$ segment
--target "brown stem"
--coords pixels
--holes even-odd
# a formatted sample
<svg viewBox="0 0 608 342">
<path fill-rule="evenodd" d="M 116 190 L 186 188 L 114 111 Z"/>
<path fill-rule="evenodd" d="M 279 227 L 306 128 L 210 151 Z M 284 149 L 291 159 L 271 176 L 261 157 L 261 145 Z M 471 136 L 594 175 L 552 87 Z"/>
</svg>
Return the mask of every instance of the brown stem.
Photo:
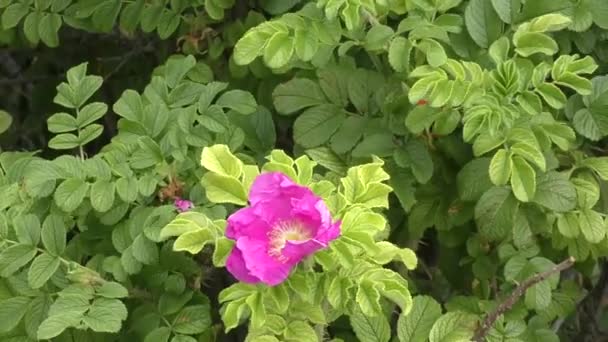
<svg viewBox="0 0 608 342">
<path fill-rule="evenodd" d="M 535 275 L 527 279 L 520 284 L 516 288 L 507 299 L 502 302 L 495 310 L 487 315 L 475 332 L 472 341 L 479 342 L 485 341 L 485 337 L 497 319 L 506 312 L 512 308 L 512 307 L 526 291 L 529 288 L 553 275 L 571 267 L 575 261 L 574 257 L 569 257 L 569 258 L 558 264 L 549 270 Z"/>
</svg>

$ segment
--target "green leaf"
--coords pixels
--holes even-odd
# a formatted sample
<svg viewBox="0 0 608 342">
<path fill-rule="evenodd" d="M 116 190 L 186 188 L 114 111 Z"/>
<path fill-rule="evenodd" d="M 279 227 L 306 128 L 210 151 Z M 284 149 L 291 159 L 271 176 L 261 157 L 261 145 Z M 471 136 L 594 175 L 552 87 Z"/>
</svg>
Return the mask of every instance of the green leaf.
<svg viewBox="0 0 608 342">
<path fill-rule="evenodd" d="M 507 184 L 509 179 L 511 176 L 511 170 L 512 164 L 511 159 L 511 153 L 504 149 L 501 149 L 494 155 L 489 166 L 489 172 L 490 180 L 496 185 L 503 185 Z"/>
<path fill-rule="evenodd" d="M 186 334 L 198 334 L 203 332 L 211 326 L 211 317 L 209 307 L 208 305 L 194 305 L 192 306 L 187 306 L 178 313 L 173 322 L 173 331 L 177 333 Z"/>
<path fill-rule="evenodd" d="M 144 8 L 144 4 L 145 0 L 135 0 L 137 1 L 126 4 L 124 8 L 121 12 L 119 21 L 120 27 L 124 30 L 128 32 L 134 32 L 141 20 Z"/>
<path fill-rule="evenodd" d="M 122 323 L 127 317 L 127 310 L 124 304 L 120 300 L 103 298 L 98 298 L 93 301 L 90 308 L 85 315 L 83 321 L 87 327 L 96 332 L 107 332 L 111 333 L 120 331 Z"/>
<path fill-rule="evenodd" d="M 3 110 L 0 110 L 0 134 L 4 133 L 5 132 L 9 129 L 12 124 L 13 120 L 12 116 L 7 112 Z"/>
<path fill-rule="evenodd" d="M 56 113 L 50 117 L 47 121 L 48 129 L 50 132 L 57 133 L 61 133 L 74 131 L 78 129 L 78 124 L 76 119 L 72 116 L 66 113 Z"/>
<path fill-rule="evenodd" d="M 536 88 L 536 90 L 547 103 L 552 107 L 556 109 L 560 109 L 563 108 L 567 101 L 567 100 L 564 94 L 559 88 L 554 85 L 550 83 L 543 83 Z"/>
<path fill-rule="evenodd" d="M 347 152 L 353 148 L 361 138 L 366 128 L 367 120 L 358 116 L 350 116 L 345 119 L 342 125 L 332 137 L 331 140 L 331 146 L 332 150 L 339 154 Z"/>
<path fill-rule="evenodd" d="M 536 194 L 532 202 L 534 202 L 544 206 L 551 210 L 558 212 L 565 212 L 574 209 L 576 202 L 576 191 L 574 186 L 565 175 L 552 171 L 540 176 L 537 180 Z"/>
<path fill-rule="evenodd" d="M 379 316 L 383 314 L 382 309 L 380 305 L 380 294 L 376 288 L 371 282 L 365 280 L 360 282 L 356 295 L 356 300 L 363 314 L 370 317 Z M 333 247 L 335 247 L 338 245 L 334 242 Z M 352 255 L 350 258 L 352 259 Z"/>
<path fill-rule="evenodd" d="M 30 267 L 28 273 L 28 282 L 31 287 L 35 289 L 42 287 L 53 275 L 59 267 L 60 263 L 59 257 L 50 255 L 51 254 L 43 253 L 35 258 Z"/>
<path fill-rule="evenodd" d="M 29 11 L 27 4 L 19 2 L 15 2 L 9 6 L 4 10 L 0 19 L 2 26 L 5 30 L 15 27 Z"/>
<path fill-rule="evenodd" d="M 62 150 L 67 149 L 71 149 L 79 146 L 80 144 L 79 138 L 73 134 L 59 134 L 51 139 L 48 143 L 48 146 L 53 149 Z"/>
<path fill-rule="evenodd" d="M 272 94 L 274 105 L 276 109 L 279 113 L 289 115 L 305 108 L 324 104 L 328 102 L 323 92 L 317 83 L 309 79 L 303 78 L 295 78 L 279 85 L 275 88 Z"/>
<path fill-rule="evenodd" d="M 595 179 L 590 177 L 586 179 L 582 178 L 576 178 L 572 179 L 572 182 L 575 186 L 577 194 L 577 200 L 578 204 L 581 208 L 590 209 L 596 205 L 599 200 L 600 196 L 600 190 L 598 185 Z"/>
<path fill-rule="evenodd" d="M 55 13 L 44 13 L 40 19 L 38 25 L 38 30 L 41 41 L 50 47 L 57 47 L 59 44 L 58 32 L 62 24 L 62 19 L 60 15 Z"/>
<path fill-rule="evenodd" d="M 492 4 L 494 8 L 500 19 L 506 23 L 513 23 L 518 16 L 521 4 L 521 0 L 492 0 Z"/>
<path fill-rule="evenodd" d="M 483 194 L 475 206 L 475 219 L 482 234 L 491 239 L 499 239 L 505 237 L 512 229 L 515 215 L 518 209 L 518 202 L 511 192 L 510 188 L 500 187 L 493 187 Z M 539 191 L 537 187 L 537 195 Z"/>
<path fill-rule="evenodd" d="M 378 24 L 371 27 L 371 28 L 366 34 L 364 45 L 365 48 L 370 51 L 385 50 L 388 46 L 389 42 L 395 33 L 391 27 L 384 25 Z"/>
<path fill-rule="evenodd" d="M 465 11 L 465 24 L 469 33 L 477 45 L 484 48 L 487 48 L 500 37 L 502 29 L 502 24 L 492 5 L 492 1 L 482 0 L 471 0 L 468 5 Z"/>
<path fill-rule="evenodd" d="M 91 204 L 95 210 L 101 213 L 106 212 L 111 209 L 114 202 L 115 196 L 115 184 L 112 182 L 104 180 L 98 180 L 91 186 L 91 190 L 90 195 Z"/>
<path fill-rule="evenodd" d="M 267 66 L 275 69 L 282 68 L 290 62 L 295 50 L 294 38 L 289 36 L 288 32 L 280 31 L 273 34 L 264 47 L 263 59 Z M 236 62 L 236 55 L 235 60 Z"/>
<path fill-rule="evenodd" d="M 541 310 L 545 309 L 551 304 L 552 293 L 550 285 L 548 281 L 542 281 L 527 289 L 525 297 L 525 302 L 526 306 L 530 309 Z"/>
<path fill-rule="evenodd" d="M 30 214 L 26 214 L 28 215 L 19 216 L 14 219 L 13 223 L 15 232 L 17 236 L 17 239 L 20 243 L 35 246 L 37 246 L 40 240 L 41 229 L 40 222 L 37 216 Z"/>
<path fill-rule="evenodd" d="M 32 339 L 37 340 L 37 332 L 40 325 L 44 320 L 47 316 L 50 307 L 52 303 L 51 295 L 39 295 L 41 296 L 34 297 L 27 307 L 23 320 L 26 332 L 28 336 Z"/>
<path fill-rule="evenodd" d="M 201 158 L 201 165 L 210 171 L 222 176 L 237 178 L 241 177 L 243 166 L 243 162 L 233 155 L 227 145 L 215 145 L 208 147 L 204 147 Z"/>
<path fill-rule="evenodd" d="M 399 36 L 393 39 L 389 47 L 388 57 L 390 65 L 392 66 L 395 71 L 400 72 L 408 71 L 410 67 L 410 57 L 413 46 L 409 40 L 403 37 Z"/>
<path fill-rule="evenodd" d="M 207 198 L 214 203 L 232 203 L 243 206 L 247 204 L 247 194 L 241 182 L 237 178 L 216 173 L 206 173 L 203 177 L 202 184 L 205 189 Z"/>
<path fill-rule="evenodd" d="M 444 49 L 441 44 L 436 41 L 432 39 L 425 38 L 420 41 L 417 46 L 426 56 L 428 64 L 434 67 L 439 67 L 445 64 L 448 59 Z"/>
<path fill-rule="evenodd" d="M 8 277 L 10 276 L 33 259 L 37 253 L 35 246 L 21 244 L 17 244 L 7 248 L 3 250 L 0 254 L 0 276 L 4 277 Z"/>
<path fill-rule="evenodd" d="M 591 140 L 596 141 L 600 140 L 608 131 L 608 116 L 606 116 L 604 112 L 592 109 L 582 108 L 576 112 L 572 120 L 574 127 L 579 134 Z"/>
<path fill-rule="evenodd" d="M 537 32 L 524 32 L 526 33 L 517 34 L 514 38 L 515 51 L 523 57 L 529 57 L 538 53 L 551 56 L 558 52 L 558 46 L 554 39 L 545 34 Z"/>
<path fill-rule="evenodd" d="M 350 322 L 357 337 L 360 341 L 379 342 L 389 342 L 391 335 L 390 326 L 386 318 L 382 313 L 372 317 L 365 315 L 358 307 L 350 317 Z"/>
<path fill-rule="evenodd" d="M 387 157 L 393 154 L 395 150 L 395 144 L 392 135 L 387 133 L 379 133 L 366 136 L 363 139 L 352 151 L 352 156 L 358 158 L 367 157 L 371 155 L 375 155 L 381 157 Z M 429 172 L 429 168 L 428 169 L 420 170 L 422 173 Z M 413 156 L 416 158 L 424 158 L 424 156 L 418 155 Z M 428 166 L 428 164 L 423 165 L 417 165 L 420 166 Z M 432 164 L 430 171 L 432 174 Z M 416 162 L 421 163 L 420 159 Z"/>
<path fill-rule="evenodd" d="M 216 102 L 217 105 L 222 107 L 231 109 L 241 114 L 250 114 L 254 113 L 257 109 L 257 104 L 255 99 L 251 93 L 245 91 L 239 90 L 231 90 L 224 93 L 220 96 Z"/>
<path fill-rule="evenodd" d="M 461 199 L 467 201 L 477 201 L 483 194 L 486 191 L 492 187 L 492 183 L 489 177 L 488 171 L 490 163 L 490 158 L 477 158 L 479 159 L 474 159 L 465 165 L 458 174 L 457 178 L 458 192 Z"/>
<path fill-rule="evenodd" d="M 84 199 L 87 194 L 88 190 L 88 186 L 82 179 L 76 178 L 69 178 L 62 182 L 57 188 L 55 192 L 54 197 L 55 202 L 60 208 L 66 212 L 71 212 L 78 208 Z"/>
<path fill-rule="evenodd" d="M 534 198 L 536 187 L 536 173 L 532 167 L 522 158 L 518 156 L 516 156 L 511 159 L 512 166 L 511 185 L 516 198 L 523 202 L 529 202 Z"/>
<path fill-rule="evenodd" d="M 318 341 L 317 335 L 312 327 L 307 323 L 303 321 L 291 321 L 288 325 L 284 333 L 286 341 L 294 342 L 299 341 Z"/>
<path fill-rule="evenodd" d="M 402 313 L 399 318 L 397 330 L 398 336 L 400 341 L 417 342 L 426 342 L 432 327 L 436 320 L 441 316 L 442 312 L 441 306 L 431 297 L 427 296 L 418 296 L 413 299 L 413 305 L 411 310 L 407 315 Z"/>
<path fill-rule="evenodd" d="M 146 335 L 144 342 L 166 342 L 168 341 L 171 334 L 171 329 L 168 327 L 157 327 Z"/>
<path fill-rule="evenodd" d="M 606 226 L 604 221 L 598 212 L 594 211 L 590 209 L 584 209 L 579 212 L 579 224 L 580 230 L 587 241 L 593 243 L 597 243 L 601 241 L 605 237 L 606 233 Z"/>
<path fill-rule="evenodd" d="M 180 14 L 173 11 L 165 9 L 162 13 L 157 27 L 157 31 L 160 39 L 166 39 L 170 37 L 177 29 L 181 21 Z"/>
<path fill-rule="evenodd" d="M 44 340 L 53 338 L 59 335 L 66 329 L 73 325 L 79 324 L 79 319 L 76 319 L 70 316 L 66 318 L 65 316 L 59 315 L 54 315 L 46 318 L 40 325 L 37 334 L 38 340 Z"/>
<path fill-rule="evenodd" d="M 604 29 L 608 29 L 608 4 L 601 0 L 590 0 L 590 5 L 588 6 L 592 9 L 591 13 L 593 18 L 593 22 L 600 27 Z"/>
<path fill-rule="evenodd" d="M 457 311 L 453 312 L 449 312 L 440 317 L 434 324 L 430 332 L 429 338 L 429 342 L 445 342 L 468 341 L 473 335 L 478 322 L 477 317 L 468 313 Z"/>
<path fill-rule="evenodd" d="M 118 283 L 110 281 L 106 281 L 100 286 L 96 290 L 96 295 L 106 298 L 126 298 L 129 294 L 127 289 L 123 286 Z"/>
<path fill-rule="evenodd" d="M 295 40 L 295 51 L 298 58 L 303 61 L 310 61 L 315 55 L 319 49 L 319 43 L 318 39 L 314 30 L 304 29 L 296 29 L 294 38 Z"/>
<path fill-rule="evenodd" d="M 341 125 L 345 119 L 342 109 L 334 105 L 320 105 L 308 109 L 301 114 L 295 121 L 293 126 L 294 134 L 293 132 L 294 139 L 298 144 L 305 148 L 312 148 L 326 143 Z"/>
<path fill-rule="evenodd" d="M 62 217 L 52 214 L 47 217 L 43 223 L 41 233 L 41 237 L 43 245 L 48 252 L 53 255 L 60 255 L 64 252 L 66 245 L 66 225 Z"/>
<path fill-rule="evenodd" d="M 134 201 L 137 199 L 138 191 L 138 183 L 136 177 L 130 177 L 126 178 L 122 177 L 116 181 L 116 191 L 119 197 L 124 201 L 129 203 Z"/>
<path fill-rule="evenodd" d="M 81 109 L 78 113 L 78 115 L 76 119 L 76 123 L 78 127 L 82 128 L 103 117 L 107 111 L 108 107 L 105 103 L 98 102 L 94 102 L 88 104 Z"/>
<path fill-rule="evenodd" d="M 434 166 L 432 158 L 426 146 L 420 140 L 412 139 L 405 145 L 405 149 L 408 159 L 408 163 L 416 180 L 420 183 L 425 184 L 432 178 Z"/>
<path fill-rule="evenodd" d="M 139 234 L 135 239 L 132 246 L 132 254 L 135 259 L 141 263 L 149 265 L 154 264 L 158 262 L 159 258 L 158 248 L 154 242 L 146 238 L 143 234 Z"/>
<path fill-rule="evenodd" d="M 597 173 L 600 178 L 604 180 L 608 180 L 608 157 L 595 157 L 591 158 L 588 158 L 582 161 L 581 166 L 589 168 Z"/>
<path fill-rule="evenodd" d="M 570 238 L 574 238 L 578 237 L 580 229 L 579 220 L 576 214 L 569 212 L 558 216 L 557 221 L 557 227 L 560 233 L 564 236 Z"/>
<path fill-rule="evenodd" d="M 95 9 L 92 16 L 92 22 L 94 27 L 101 32 L 109 32 L 113 27 L 118 17 L 122 4 L 120 0 L 107 0 L 100 3 Z"/>
<path fill-rule="evenodd" d="M 186 251 L 192 254 L 196 254 L 200 252 L 204 247 L 208 243 L 213 243 L 215 240 L 215 234 L 211 230 L 207 229 L 201 229 L 193 231 L 187 232 L 179 236 L 172 247 L 176 251 Z"/>
<path fill-rule="evenodd" d="M 88 126 L 87 126 L 83 129 L 80 132 L 78 136 L 78 142 L 80 146 L 83 146 L 95 139 L 101 135 L 103 131 L 103 126 L 99 124 L 93 124 Z"/>
<path fill-rule="evenodd" d="M 0 333 L 6 333 L 14 329 L 19 323 L 22 319 L 26 312 L 29 303 L 31 299 L 27 297 L 18 296 L 10 298 L 0 301 Z"/>
<path fill-rule="evenodd" d="M 212 259 L 214 266 L 219 267 L 224 267 L 227 259 L 234 246 L 234 241 L 226 238 L 221 237 L 216 240 L 213 254 Z"/>
<path fill-rule="evenodd" d="M 511 146 L 511 151 L 514 155 L 522 157 L 528 161 L 537 165 L 542 172 L 546 171 L 546 163 L 545 158 L 540 149 L 530 144 L 523 142 L 517 142 Z"/>
<path fill-rule="evenodd" d="M 255 58 L 262 54 L 266 45 L 266 42 L 270 37 L 272 33 L 263 31 L 260 26 L 246 32 L 235 45 L 233 55 L 234 60 L 237 65 L 245 65 L 249 64 L 255 60 Z"/>
</svg>

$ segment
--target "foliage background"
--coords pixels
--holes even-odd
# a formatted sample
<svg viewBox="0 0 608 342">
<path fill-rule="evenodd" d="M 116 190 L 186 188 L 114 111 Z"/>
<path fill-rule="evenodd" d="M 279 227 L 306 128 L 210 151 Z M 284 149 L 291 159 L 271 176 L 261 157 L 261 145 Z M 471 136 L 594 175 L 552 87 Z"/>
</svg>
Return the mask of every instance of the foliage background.
<svg viewBox="0 0 608 342">
<path fill-rule="evenodd" d="M 103 313 L 124 318 L 107 326 L 79 318 L 55 339 L 63 341 L 124 340 L 168 341 L 287 340 L 302 336 L 368 341 L 458 341 L 471 339 L 479 321 L 522 281 L 573 255 L 577 260 L 575 267 L 530 289 L 510 312 L 497 322 L 487 339 L 494 341 L 595 341 L 605 338 L 605 289 L 608 285 L 606 203 L 608 108 L 606 104 L 608 44 L 608 2 L 601 0 L 334 0 L 323 1 L 139 0 L 0 0 L 0 67 L 4 76 L 0 81 L 0 145 L 5 152 L 0 156 L 2 192 L 0 226 L 5 243 L 0 259 L 1 292 L 0 329 L 7 341 L 36 341 L 41 323 L 60 310 L 63 297 L 74 308 L 72 285 L 89 285 L 76 296 L 87 302 L 81 315 L 88 315 L 99 300 Z M 202 148 L 226 143 L 242 165 L 285 171 L 320 191 L 324 186 L 337 215 L 346 215 L 358 205 L 383 216 L 376 235 L 330 249 L 340 265 L 318 259 L 314 278 L 305 269 L 283 290 L 299 294 L 304 302 L 326 305 L 321 313 L 293 301 L 290 308 L 304 308 L 292 316 L 268 302 L 283 294 L 247 289 L 226 314 L 233 282 L 223 269 L 219 254 L 230 245 L 215 236 L 198 244 L 176 251 L 172 241 L 152 234 L 175 223 L 170 198 L 177 193 L 194 201 L 200 214 L 187 223 L 195 231 L 221 230 L 221 220 L 243 202 L 240 198 L 226 198 L 227 188 L 200 158 Z M 91 137 L 74 143 L 67 136 L 71 120 L 51 115 L 64 111 L 76 116 L 58 85 L 65 81 L 76 90 L 89 81 L 99 86 L 75 102 L 105 104 L 108 108 L 74 132 L 90 126 Z M 331 282 L 363 262 L 384 266 L 406 281 L 350 275 L 356 282 Z M 390 179 L 367 180 L 349 197 L 348 179 L 360 177 L 357 165 L 381 165 L 369 155 L 379 156 Z M 34 255 L 61 257 L 57 271 L 40 284 L 29 279 Z M 393 187 L 386 205 L 367 204 L 355 194 L 370 192 L 371 184 Z M 8 266 L 24 255 L 6 252 L 12 244 L 37 246 L 33 256 L 14 269 Z M 59 253 L 43 232 L 65 228 L 66 250 Z M 401 248 L 388 258 L 371 250 L 387 241 Z M 381 299 L 380 293 L 396 281 L 401 301 Z M 227 183 L 245 191 L 248 175 L 244 170 Z M 86 61 L 87 82 L 80 68 L 71 80 L 68 70 Z M 143 94 L 141 112 L 131 107 L 134 93 Z M 194 325 L 176 328 L 178 318 L 190 315 Z M 407 271 L 412 262 L 407 247 L 417 252 L 418 268 Z M 301 169 L 316 163 L 315 176 L 308 180 Z M 177 130 L 175 116 L 195 115 Z M 278 324 L 271 332 L 259 330 L 265 320 Z M 295 163 L 275 148 L 293 157 L 310 156 Z M 118 239 L 127 225 L 131 236 Z M 13 315 L 18 306 L 28 307 L 19 315 Z"/>
</svg>

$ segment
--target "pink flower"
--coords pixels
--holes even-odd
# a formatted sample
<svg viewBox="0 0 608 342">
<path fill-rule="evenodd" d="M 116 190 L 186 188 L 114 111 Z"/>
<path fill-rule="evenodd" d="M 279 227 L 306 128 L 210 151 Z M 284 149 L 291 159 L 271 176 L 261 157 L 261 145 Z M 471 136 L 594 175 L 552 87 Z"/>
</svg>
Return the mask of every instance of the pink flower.
<svg viewBox="0 0 608 342">
<path fill-rule="evenodd" d="M 194 207 L 193 203 L 191 201 L 180 198 L 176 198 L 174 204 L 178 212 L 184 212 L 188 211 Z"/>
<path fill-rule="evenodd" d="M 327 247 L 329 242 L 340 236 L 340 221 L 332 222 L 332 217 L 325 203 L 309 189 L 296 184 L 285 175 L 278 172 L 261 173 L 255 180 L 249 194 L 250 206 L 239 210 L 228 218 L 226 233 L 227 238 L 237 241 L 226 263 L 227 270 L 240 281 L 248 283 L 264 283 L 271 286 L 279 284 L 285 280 L 298 262 L 319 250 Z"/>
</svg>

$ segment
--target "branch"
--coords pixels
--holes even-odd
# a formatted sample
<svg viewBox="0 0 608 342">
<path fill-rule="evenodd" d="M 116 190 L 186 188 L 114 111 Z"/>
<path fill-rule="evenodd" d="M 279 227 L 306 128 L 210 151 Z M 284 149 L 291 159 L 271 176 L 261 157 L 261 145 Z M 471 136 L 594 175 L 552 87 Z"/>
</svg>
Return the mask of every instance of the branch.
<svg viewBox="0 0 608 342">
<path fill-rule="evenodd" d="M 480 326 L 476 330 L 472 340 L 476 342 L 485 342 L 485 337 L 495 322 L 499 317 L 512 308 L 522 295 L 531 287 L 557 273 L 559 273 L 571 267 L 575 261 L 574 257 L 570 257 L 559 264 L 555 265 L 552 269 L 537 274 L 527 279 L 517 286 L 517 287 L 506 300 L 501 303 L 495 310 L 487 315 Z"/>
</svg>

